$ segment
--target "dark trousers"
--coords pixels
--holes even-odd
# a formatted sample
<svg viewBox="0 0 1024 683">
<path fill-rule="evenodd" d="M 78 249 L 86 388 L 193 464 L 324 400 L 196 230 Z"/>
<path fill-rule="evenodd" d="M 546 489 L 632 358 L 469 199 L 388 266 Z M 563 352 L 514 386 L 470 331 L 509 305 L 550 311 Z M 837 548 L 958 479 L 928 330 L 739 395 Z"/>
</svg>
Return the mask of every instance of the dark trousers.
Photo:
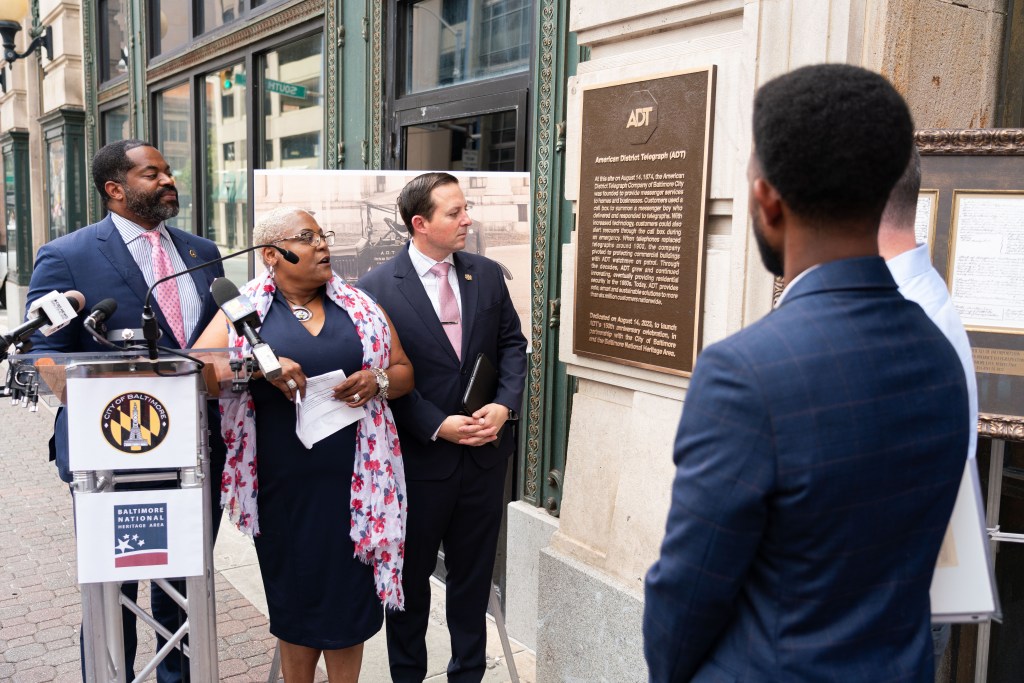
<svg viewBox="0 0 1024 683">
<path fill-rule="evenodd" d="M 486 614 L 498 536 L 503 512 L 504 482 L 507 462 L 503 457 L 491 468 L 480 468 L 471 456 L 464 455 L 461 463 L 449 479 L 438 481 L 407 481 L 408 507 L 404 569 L 405 611 L 387 611 L 386 627 L 390 669 L 394 683 L 421 683 L 427 672 L 426 634 L 431 596 L 429 579 L 435 568 L 439 547 L 443 543 L 446 578 L 446 616 L 451 642 L 452 656 L 447 669 L 449 682 L 457 683 L 480 683 L 485 672 L 486 638 Z"/>
</svg>

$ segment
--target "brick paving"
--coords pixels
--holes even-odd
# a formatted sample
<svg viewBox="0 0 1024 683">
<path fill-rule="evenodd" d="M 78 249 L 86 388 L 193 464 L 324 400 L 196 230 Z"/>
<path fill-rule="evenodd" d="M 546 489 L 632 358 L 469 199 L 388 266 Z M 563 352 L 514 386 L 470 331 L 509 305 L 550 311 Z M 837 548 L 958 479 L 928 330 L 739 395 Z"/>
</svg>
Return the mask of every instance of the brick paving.
<svg viewBox="0 0 1024 683">
<path fill-rule="evenodd" d="M 0 680 L 14 683 L 81 682 L 79 655 L 80 594 L 77 583 L 71 497 L 67 486 L 59 480 L 54 466 L 47 461 L 47 442 L 52 432 L 52 414 L 42 407 L 37 414 L 11 404 L 7 398 L 0 398 Z M 235 683 L 266 682 L 276 642 L 268 631 L 266 618 L 222 576 L 216 575 L 217 625 L 220 681 Z M 140 625 L 137 671 L 154 653 L 155 639 L 150 628 Z M 141 584 L 139 604 L 148 604 L 148 581 Z M 0 380 L 6 376 L 6 364 L 0 364 Z M 326 676 L 320 674 L 317 681 L 326 681 Z"/>
</svg>

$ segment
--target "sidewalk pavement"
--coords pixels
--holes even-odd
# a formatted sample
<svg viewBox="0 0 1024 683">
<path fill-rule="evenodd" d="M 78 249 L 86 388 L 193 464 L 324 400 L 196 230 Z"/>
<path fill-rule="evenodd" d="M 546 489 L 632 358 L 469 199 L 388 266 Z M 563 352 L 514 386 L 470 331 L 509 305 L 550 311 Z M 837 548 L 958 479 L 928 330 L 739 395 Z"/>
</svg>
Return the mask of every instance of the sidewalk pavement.
<svg viewBox="0 0 1024 683">
<path fill-rule="evenodd" d="M 47 442 L 52 432 L 53 414 L 41 403 L 35 414 L 0 397 L 0 577 L 0 680 L 13 683 L 80 682 L 79 650 L 80 596 L 77 581 L 71 497 L 67 486 L 58 479 L 55 467 L 47 461 Z M 217 625 L 220 681 L 234 683 L 263 683 L 267 680 L 277 639 L 268 633 L 266 602 L 252 542 L 232 527 L 223 523 L 215 549 Z M 450 652 L 444 616 L 444 588 L 435 583 L 428 635 L 428 683 L 442 683 Z M 386 683 L 389 679 L 383 630 L 366 643 L 360 680 L 364 683 Z M 488 669 L 484 678 L 485 683 L 503 683 L 510 678 L 493 621 L 488 617 Z M 534 683 L 534 655 L 513 640 L 512 644 L 520 681 Z M 151 630 L 141 625 L 137 671 L 153 656 L 155 640 Z M 140 584 L 139 603 L 148 607 L 148 580 Z M 6 363 L 0 363 L 0 382 L 6 377 Z M 321 669 L 317 682 L 328 680 Z"/>
</svg>

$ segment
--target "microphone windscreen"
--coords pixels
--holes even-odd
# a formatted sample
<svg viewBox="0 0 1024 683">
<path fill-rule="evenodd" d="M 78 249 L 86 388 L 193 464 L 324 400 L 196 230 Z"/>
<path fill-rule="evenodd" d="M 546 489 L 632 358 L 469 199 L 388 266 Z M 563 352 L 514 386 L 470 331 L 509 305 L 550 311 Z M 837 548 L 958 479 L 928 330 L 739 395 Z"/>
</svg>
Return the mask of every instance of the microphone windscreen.
<svg viewBox="0 0 1024 683">
<path fill-rule="evenodd" d="M 211 293 L 218 307 L 219 307 L 241 295 L 238 289 L 228 278 L 221 277 L 214 280 L 211 285 Z"/>
<path fill-rule="evenodd" d="M 96 304 L 92 309 L 90 315 L 99 313 L 102 314 L 103 318 L 109 318 L 116 310 L 118 305 L 116 300 L 112 298 L 107 298 Z"/>
<path fill-rule="evenodd" d="M 283 256 L 285 260 L 292 264 L 297 264 L 299 261 L 299 257 L 293 252 L 284 248 L 278 247 Z"/>
<path fill-rule="evenodd" d="M 62 295 L 67 299 L 69 303 L 76 312 L 82 310 L 85 304 L 85 298 L 83 294 L 76 290 L 69 290 Z"/>
</svg>

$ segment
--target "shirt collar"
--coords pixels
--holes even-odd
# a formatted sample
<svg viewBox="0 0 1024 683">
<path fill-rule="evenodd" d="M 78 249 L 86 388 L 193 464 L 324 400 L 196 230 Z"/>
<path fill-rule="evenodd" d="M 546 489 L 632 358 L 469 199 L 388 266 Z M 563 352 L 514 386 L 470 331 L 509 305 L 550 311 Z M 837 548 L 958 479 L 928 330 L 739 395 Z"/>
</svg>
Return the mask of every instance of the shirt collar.
<svg viewBox="0 0 1024 683">
<path fill-rule="evenodd" d="M 774 307 L 773 308 L 779 308 L 788 294 L 797 283 L 807 275 L 822 265 L 820 264 L 816 264 L 799 273 L 791 282 L 786 285 Z"/>
<path fill-rule="evenodd" d="M 431 268 L 439 262 L 434 260 L 427 256 L 417 249 L 413 241 L 409 240 L 409 251 L 410 259 L 419 277 L 422 278 L 429 272 Z M 446 258 L 440 261 L 454 265 L 453 255 L 449 254 Z"/>
<path fill-rule="evenodd" d="M 918 276 L 931 270 L 932 266 L 929 251 L 927 244 L 918 244 L 916 247 L 891 258 L 886 263 L 894 279 L 898 283 L 906 282 Z"/>
<path fill-rule="evenodd" d="M 141 237 L 143 233 L 149 231 L 148 229 L 115 212 L 108 213 L 126 245 Z M 161 236 L 169 239 L 169 234 L 163 221 L 161 221 L 153 230 L 157 231 Z"/>
</svg>

